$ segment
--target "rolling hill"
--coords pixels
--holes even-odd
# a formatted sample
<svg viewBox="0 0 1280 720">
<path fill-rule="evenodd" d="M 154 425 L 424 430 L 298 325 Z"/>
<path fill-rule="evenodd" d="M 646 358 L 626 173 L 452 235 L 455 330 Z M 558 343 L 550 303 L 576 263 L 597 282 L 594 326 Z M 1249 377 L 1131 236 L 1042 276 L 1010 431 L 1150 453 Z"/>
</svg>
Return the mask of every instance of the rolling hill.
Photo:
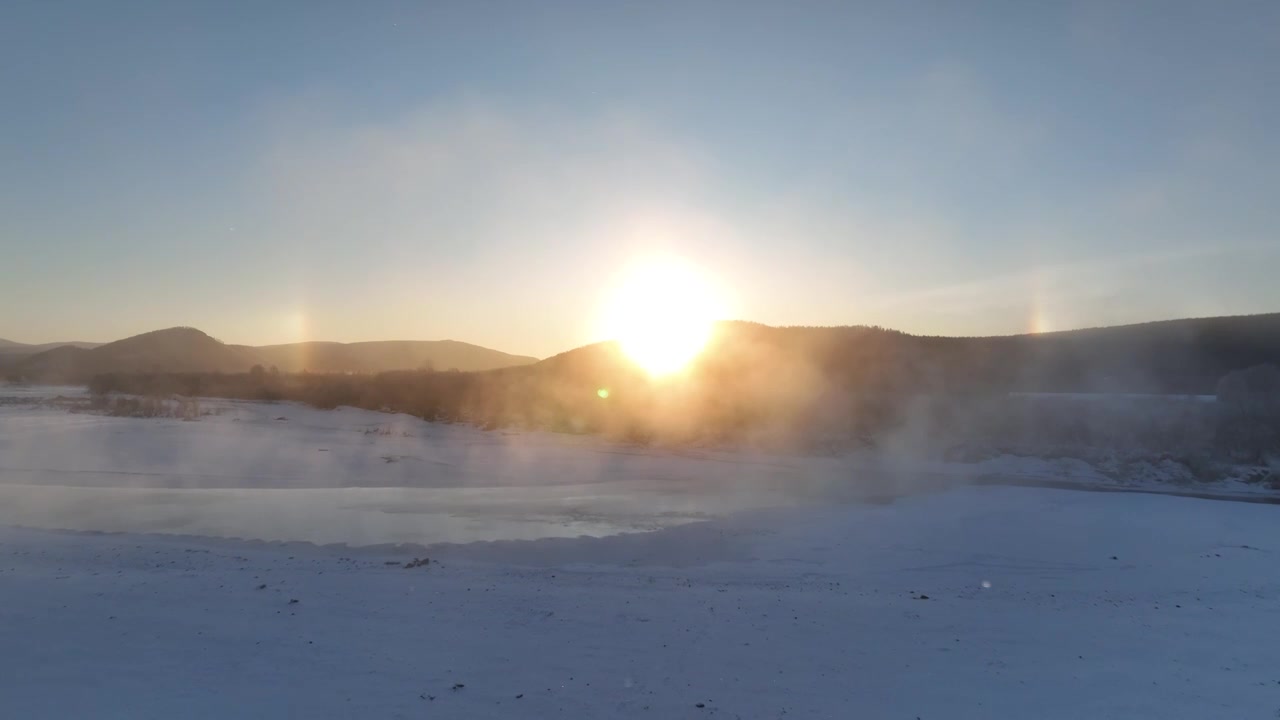
<svg viewBox="0 0 1280 720">
<path fill-rule="evenodd" d="M 1189 319 L 1031 335 L 984 337 L 926 337 L 873 327 L 774 327 L 739 321 L 720 323 L 714 337 L 684 379 L 725 397 L 764 392 L 844 391 L 867 392 L 1064 392 L 1213 393 L 1218 379 L 1229 372 L 1264 363 L 1280 364 L 1280 313 L 1260 315 Z M 257 347 L 224 344 L 193 328 L 171 328 L 87 349 L 67 345 L 21 358 L 6 374 L 43 382 L 81 382 L 101 373 L 160 372 L 244 372 L 258 364 L 285 372 L 362 373 L 425 369 L 499 372 L 490 379 L 499 385 L 515 383 L 532 399 L 538 386 L 554 387 L 556 394 L 609 385 L 623 387 L 643 382 L 643 376 L 610 342 L 579 348 L 542 361 L 455 341 L 315 342 Z M 468 381 L 487 387 L 491 380 Z"/>
<path fill-rule="evenodd" d="M 1280 430 L 1239 416 L 1237 405 L 1217 413 L 1224 404 L 1118 397 L 1112 394 L 1213 394 L 1227 374 L 1264 364 L 1280 365 L 1280 314 L 1183 320 L 1039 335 L 975 338 L 921 337 L 875 327 L 773 327 L 743 322 L 720 323 L 709 343 L 685 371 L 666 378 L 651 379 L 613 341 L 587 345 L 535 363 L 478 372 L 420 372 L 413 370 L 368 374 L 101 374 L 91 381 L 93 392 L 227 397 L 257 400 L 296 400 L 324 408 L 351 406 L 405 413 L 426 419 L 467 422 L 488 428 L 511 427 L 599 433 L 629 442 L 724 443 L 783 448 L 847 448 L 870 442 L 930 443 L 938 452 L 1053 447 L 1085 441 L 1098 448 L 1116 440 L 1164 453 L 1191 449 L 1231 457 L 1273 453 Z M 84 372 L 85 359 L 112 346 L 92 350 L 58 349 L 56 370 Z M 1104 393 L 1106 403 L 1024 397 L 1015 393 Z M 252 349 L 222 346 L 224 352 L 240 353 L 231 364 L 257 358 Z M 318 350 L 338 357 L 338 350 L 322 345 L 290 349 L 289 354 Z"/>
<path fill-rule="evenodd" d="M 316 342 L 260 347 L 225 344 L 196 329 L 182 327 L 155 331 L 89 348 L 67 345 L 32 353 L 15 353 L 6 369 L 6 376 L 37 382 L 84 382 L 96 375 L 108 373 L 181 373 L 204 372 L 231 373 L 246 372 L 254 366 L 275 367 L 284 372 L 369 373 L 393 370 L 432 368 L 470 371 L 491 369 L 534 362 L 535 358 L 511 355 L 482 347 L 454 341 L 394 341 L 344 344 Z"/>
<path fill-rule="evenodd" d="M 75 341 L 42 343 L 38 344 L 29 344 L 0 339 L 0 353 L 9 354 L 34 354 L 60 347 L 69 346 L 87 349 L 99 346 L 103 343 Z"/>
<path fill-rule="evenodd" d="M 340 372 L 369 373 L 408 369 L 422 369 L 480 371 L 535 363 L 537 358 L 513 355 L 458 341 L 442 340 L 438 341 L 383 341 L 350 343 L 312 342 L 246 348 L 265 366 L 274 366 L 283 372 Z"/>
<path fill-rule="evenodd" d="M 29 344 L 16 342 L 0 338 L 0 374 L 20 362 L 24 359 L 33 355 L 64 347 L 79 348 L 85 349 L 97 347 L 100 343 L 82 342 L 78 341 L 45 343 L 39 344 Z"/>
<path fill-rule="evenodd" d="M 1226 374 L 1264 364 L 1280 365 L 1280 314 L 1194 319 L 1049 334 L 979 338 L 920 337 L 874 327 L 774 327 L 742 322 L 722 323 L 704 351 L 684 373 L 654 382 L 634 366 L 613 342 L 575 349 L 532 365 L 452 378 L 406 375 L 379 383 L 300 389 L 296 398 L 320 398 L 325 406 L 348 404 L 477 423 L 487 427 L 534 427 L 573 432 L 596 432 L 641 443 L 658 436 L 680 442 L 775 442 L 790 446 L 821 445 L 831 438 L 869 438 L 890 428 L 911 426 L 939 437 L 963 438 L 965 433 L 1033 443 L 1072 439 L 1072 433 L 1151 432 L 1159 423 L 1116 418 L 1130 407 L 1124 399 L 1101 410 L 1086 403 L 1061 416 L 1058 406 L 1030 410 L 1016 403 L 1010 392 L 1213 395 Z M 1164 413 L 1159 421 L 1188 433 L 1210 427 L 1204 417 Z M 1158 436 L 1166 449 L 1177 447 L 1175 430 Z M 1225 442 L 1236 431 L 1223 426 L 1213 442 Z"/>
<path fill-rule="evenodd" d="M 740 321 L 722 322 L 705 350 L 688 373 L 689 380 L 701 383 L 725 383 L 724 393 L 739 392 L 731 387 L 769 380 L 776 385 L 819 382 L 823 387 L 857 391 L 950 392 L 1018 391 L 1213 394 L 1217 381 L 1226 373 L 1265 363 L 1280 364 L 1280 313 L 1258 315 L 1187 319 L 1039 334 L 984 337 L 922 337 L 877 327 L 775 327 Z M 610 343 L 578 348 L 511 372 L 533 372 L 567 381 L 577 378 L 585 385 L 628 381 L 635 371 Z"/>
<path fill-rule="evenodd" d="M 17 363 L 9 373 L 30 380 L 48 382 L 81 382 L 97 374 L 140 372 L 243 372 L 257 361 L 252 356 L 239 349 L 224 344 L 193 328 L 172 328 L 146 333 L 88 349 L 66 346 L 31 355 Z"/>
</svg>

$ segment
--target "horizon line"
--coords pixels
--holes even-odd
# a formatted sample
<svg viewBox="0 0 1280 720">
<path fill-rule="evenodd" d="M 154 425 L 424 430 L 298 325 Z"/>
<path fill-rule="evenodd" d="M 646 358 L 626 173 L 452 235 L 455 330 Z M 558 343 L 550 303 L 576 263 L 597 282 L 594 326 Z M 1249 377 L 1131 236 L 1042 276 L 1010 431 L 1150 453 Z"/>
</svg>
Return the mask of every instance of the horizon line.
<svg viewBox="0 0 1280 720">
<path fill-rule="evenodd" d="M 985 335 L 955 335 L 914 332 L 876 324 L 856 323 L 837 325 L 771 324 L 738 318 L 717 320 L 716 323 L 739 323 L 784 329 L 789 328 L 876 328 L 915 337 L 971 339 L 1034 336 L 1119 328 L 1174 322 L 1254 317 L 1280 314 L 1280 310 L 1266 312 L 1244 313 L 1237 314 L 1170 317 L 1111 325 L 1084 326 L 1037 332 L 1021 332 Z M 89 344 L 100 346 L 152 333 L 180 329 L 196 330 L 225 345 L 257 348 L 318 343 L 347 345 L 382 342 L 455 342 L 515 356 L 542 359 L 539 355 L 513 352 L 454 338 L 411 339 L 407 338 L 387 338 L 372 340 L 330 340 L 314 339 L 258 344 L 253 344 L 225 341 L 193 325 L 174 325 L 167 327 L 144 331 L 106 341 L 60 340 L 41 342 L 23 342 L 0 336 L 0 341 L 23 347 Z M 574 347 L 583 347 L 616 339 L 606 338 L 589 342 Z M 571 347 L 545 356 L 550 357 L 576 348 Z"/>
</svg>

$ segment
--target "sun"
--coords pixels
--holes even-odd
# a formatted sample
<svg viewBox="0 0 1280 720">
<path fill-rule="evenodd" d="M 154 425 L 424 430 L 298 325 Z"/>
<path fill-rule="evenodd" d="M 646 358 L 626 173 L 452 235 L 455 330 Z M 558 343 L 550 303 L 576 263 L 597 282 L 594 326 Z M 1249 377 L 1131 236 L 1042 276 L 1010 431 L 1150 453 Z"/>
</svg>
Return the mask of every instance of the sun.
<svg viewBox="0 0 1280 720">
<path fill-rule="evenodd" d="M 684 369 L 703 349 L 710 337 L 716 320 L 720 319 L 723 308 L 706 277 L 689 264 L 678 259 L 664 259 L 636 265 L 624 277 L 615 292 L 606 314 L 606 332 L 618 342 L 621 349 L 630 359 L 654 377 L 666 376 Z"/>
</svg>

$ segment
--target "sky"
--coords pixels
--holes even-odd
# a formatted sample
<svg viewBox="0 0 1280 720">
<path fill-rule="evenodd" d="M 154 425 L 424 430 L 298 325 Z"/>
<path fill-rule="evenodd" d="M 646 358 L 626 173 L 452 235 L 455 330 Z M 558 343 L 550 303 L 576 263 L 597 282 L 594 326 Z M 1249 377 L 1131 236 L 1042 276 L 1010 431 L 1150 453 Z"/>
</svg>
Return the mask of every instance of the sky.
<svg viewBox="0 0 1280 720">
<path fill-rule="evenodd" d="M 874 324 L 935 336 L 1009 334 L 1170 318 L 1280 311 L 1280 2 L 562 2 L 18 2 L 6 3 L 0 23 L 0 337 L 22 342 L 105 341 L 173 325 L 194 326 L 230 343 L 263 344 L 302 340 L 455 339 L 543 357 L 599 338 L 598 308 L 630 266 L 652 257 L 675 257 L 700 271 L 724 298 L 730 316 L 777 325 Z"/>
</svg>

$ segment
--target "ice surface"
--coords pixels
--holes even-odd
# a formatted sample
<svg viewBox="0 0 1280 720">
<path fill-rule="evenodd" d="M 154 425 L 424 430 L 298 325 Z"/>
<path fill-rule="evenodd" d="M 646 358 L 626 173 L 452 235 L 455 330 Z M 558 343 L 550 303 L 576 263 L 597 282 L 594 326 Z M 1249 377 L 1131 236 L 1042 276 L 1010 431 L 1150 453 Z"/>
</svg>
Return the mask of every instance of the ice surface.
<svg viewBox="0 0 1280 720">
<path fill-rule="evenodd" d="M 71 413 L 54 405 L 0 404 L 0 523 L 59 529 L 156 532 L 260 539 L 359 544 L 459 542 L 607 534 L 650 530 L 750 509 L 896 493 L 955 481 L 926 474 L 892 477 L 837 459 L 689 450 L 655 450 L 608 443 L 595 438 L 544 433 L 487 432 L 471 427 L 428 423 L 416 418 L 350 409 L 323 411 L 299 405 L 203 401 L 203 409 L 222 413 L 195 420 L 123 418 Z"/>
</svg>

